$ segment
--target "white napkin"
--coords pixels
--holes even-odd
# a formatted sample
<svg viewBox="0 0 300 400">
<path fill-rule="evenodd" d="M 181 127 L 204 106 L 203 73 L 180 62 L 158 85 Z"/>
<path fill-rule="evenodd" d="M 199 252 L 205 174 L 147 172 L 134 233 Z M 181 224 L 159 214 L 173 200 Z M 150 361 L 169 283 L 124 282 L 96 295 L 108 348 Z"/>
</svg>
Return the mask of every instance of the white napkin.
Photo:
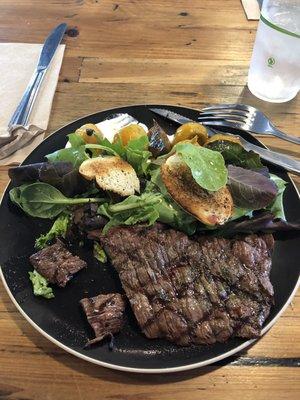
<svg viewBox="0 0 300 400">
<path fill-rule="evenodd" d="M 260 16 L 259 0 L 241 0 L 244 10 L 248 20 L 259 20 Z"/>
<path fill-rule="evenodd" d="M 43 139 L 42 133 L 47 129 L 53 98 L 57 84 L 59 73 L 61 67 L 65 45 L 59 45 L 41 86 L 29 119 L 28 127 L 17 127 L 11 134 L 8 130 L 8 123 L 11 117 L 20 101 L 30 79 L 35 69 L 42 48 L 42 44 L 8 43 L 0 43 L 0 96 L 1 100 L 0 121 L 0 165 L 20 164 L 26 157 Z"/>
</svg>

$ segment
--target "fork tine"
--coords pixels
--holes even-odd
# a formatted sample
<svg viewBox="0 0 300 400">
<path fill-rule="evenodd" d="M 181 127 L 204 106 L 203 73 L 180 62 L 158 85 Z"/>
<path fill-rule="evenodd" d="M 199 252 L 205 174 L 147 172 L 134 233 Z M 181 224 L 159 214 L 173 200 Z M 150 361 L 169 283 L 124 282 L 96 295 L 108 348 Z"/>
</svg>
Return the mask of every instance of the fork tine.
<svg viewBox="0 0 300 400">
<path fill-rule="evenodd" d="M 246 117 L 237 115 L 227 115 L 223 116 L 217 115 L 212 115 L 204 116 L 200 115 L 198 118 L 198 121 L 212 121 L 216 120 L 225 121 L 238 121 L 246 123 Z"/>
<path fill-rule="evenodd" d="M 201 111 L 212 111 L 225 110 L 223 109 L 230 110 L 228 109 L 235 110 L 240 110 L 250 112 L 248 111 L 252 111 L 253 107 L 247 105 L 241 104 L 237 104 L 237 103 L 235 104 L 222 104 L 218 105 L 218 104 L 208 107 L 202 109 Z"/>
<path fill-rule="evenodd" d="M 244 124 L 240 122 L 233 122 L 218 120 L 220 121 L 199 121 L 201 124 L 211 126 L 219 126 L 238 129 L 243 129 Z"/>
<path fill-rule="evenodd" d="M 248 113 L 244 111 L 240 110 L 229 110 L 221 109 L 223 110 L 210 111 L 200 112 L 200 116 L 219 116 L 220 118 L 225 117 L 230 117 L 231 115 L 235 115 L 240 116 L 247 117 Z"/>
</svg>

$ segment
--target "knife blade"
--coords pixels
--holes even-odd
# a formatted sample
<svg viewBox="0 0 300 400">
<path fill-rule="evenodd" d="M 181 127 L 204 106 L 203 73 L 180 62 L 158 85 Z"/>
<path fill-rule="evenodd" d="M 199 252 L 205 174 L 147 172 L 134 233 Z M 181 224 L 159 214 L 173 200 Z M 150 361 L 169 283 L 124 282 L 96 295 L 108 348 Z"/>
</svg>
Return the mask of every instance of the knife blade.
<svg viewBox="0 0 300 400">
<path fill-rule="evenodd" d="M 66 23 L 62 23 L 52 30 L 52 31 L 46 39 L 43 46 L 39 59 L 37 67 L 39 69 L 47 69 L 50 64 L 52 60 L 57 48 L 60 43 L 67 28 L 67 24 Z"/>
<path fill-rule="evenodd" d="M 9 122 L 8 126 L 10 130 L 17 125 L 26 125 L 42 82 L 55 53 L 62 39 L 67 27 L 67 23 L 62 23 L 55 28 L 48 36 L 45 41 L 39 58 L 38 63 L 25 91 L 20 102 L 12 116 Z"/>
<path fill-rule="evenodd" d="M 194 120 L 190 119 L 179 114 L 175 112 L 168 110 L 160 108 L 149 108 L 152 112 L 163 117 L 179 124 L 182 124 L 190 122 L 195 122 Z"/>
<path fill-rule="evenodd" d="M 227 132 L 221 132 L 222 134 L 231 136 L 235 136 L 239 138 L 241 143 L 246 150 L 249 151 L 251 150 L 260 155 L 261 158 L 277 166 L 280 166 L 287 171 L 300 175 L 300 161 L 296 160 L 285 155 L 281 153 L 276 152 L 260 147 L 249 142 L 239 135 L 232 134 Z M 175 112 L 166 109 L 158 108 L 149 108 L 152 112 L 165 118 L 176 123 L 181 124 L 189 122 L 199 122 L 183 116 Z M 214 129 L 206 127 L 209 136 L 213 136 L 215 134 L 220 132 Z"/>
</svg>

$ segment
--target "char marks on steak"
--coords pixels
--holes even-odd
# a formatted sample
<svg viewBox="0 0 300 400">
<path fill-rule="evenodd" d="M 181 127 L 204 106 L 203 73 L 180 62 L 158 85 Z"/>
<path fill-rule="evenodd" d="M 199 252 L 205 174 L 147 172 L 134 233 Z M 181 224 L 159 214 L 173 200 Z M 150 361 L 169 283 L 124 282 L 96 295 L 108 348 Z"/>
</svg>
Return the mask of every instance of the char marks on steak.
<svg viewBox="0 0 300 400">
<path fill-rule="evenodd" d="M 85 298 L 80 301 L 89 323 L 95 332 L 95 339 L 88 341 L 87 345 L 99 342 L 105 337 L 119 332 L 124 324 L 124 318 L 125 302 L 123 296 L 117 293 L 113 293 L 105 295 L 100 295 L 90 298 Z"/>
<path fill-rule="evenodd" d="M 51 283 L 56 284 L 61 287 L 65 287 L 67 283 L 72 277 L 78 271 L 87 266 L 86 262 L 82 260 L 77 256 L 72 255 L 61 241 L 57 239 L 56 243 L 41 250 L 30 257 L 30 261 L 35 269 L 39 273 L 44 277 Z"/>
<path fill-rule="evenodd" d="M 119 274 L 122 284 L 141 329 L 148 338 L 165 338 L 180 345 L 199 344 L 211 344 L 217 342 L 224 342 L 231 337 L 255 338 L 260 335 L 261 327 L 268 315 L 273 301 L 273 289 L 269 279 L 271 264 L 271 253 L 274 243 L 272 235 L 250 235 L 232 239 L 199 236 L 191 238 L 185 234 L 157 223 L 151 229 L 139 226 L 111 228 L 107 235 L 100 235 L 99 240 Z"/>
</svg>

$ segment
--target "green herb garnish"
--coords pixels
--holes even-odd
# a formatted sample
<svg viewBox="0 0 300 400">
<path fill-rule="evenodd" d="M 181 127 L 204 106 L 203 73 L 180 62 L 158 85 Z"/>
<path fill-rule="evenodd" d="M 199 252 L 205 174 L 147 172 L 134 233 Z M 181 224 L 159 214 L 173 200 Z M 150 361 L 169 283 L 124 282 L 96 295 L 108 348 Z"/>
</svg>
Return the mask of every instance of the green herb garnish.
<svg viewBox="0 0 300 400">
<path fill-rule="evenodd" d="M 65 237 L 68 227 L 70 220 L 70 215 L 66 213 L 63 213 L 57 218 L 52 226 L 49 231 L 45 234 L 40 235 L 36 240 L 35 243 L 35 247 L 40 250 L 41 249 L 47 246 L 47 244 L 55 238 L 57 237 L 61 237 L 65 238 Z"/>
<path fill-rule="evenodd" d="M 29 278 L 32 282 L 34 295 L 39 296 L 41 296 L 47 299 L 55 298 L 52 288 L 48 286 L 48 281 L 41 275 L 35 270 L 33 272 L 29 271 Z"/>
<path fill-rule="evenodd" d="M 102 263 L 106 263 L 107 261 L 107 257 L 105 252 L 98 242 L 95 241 L 94 243 L 93 250 L 93 254 L 96 259 L 100 262 Z"/>
</svg>

